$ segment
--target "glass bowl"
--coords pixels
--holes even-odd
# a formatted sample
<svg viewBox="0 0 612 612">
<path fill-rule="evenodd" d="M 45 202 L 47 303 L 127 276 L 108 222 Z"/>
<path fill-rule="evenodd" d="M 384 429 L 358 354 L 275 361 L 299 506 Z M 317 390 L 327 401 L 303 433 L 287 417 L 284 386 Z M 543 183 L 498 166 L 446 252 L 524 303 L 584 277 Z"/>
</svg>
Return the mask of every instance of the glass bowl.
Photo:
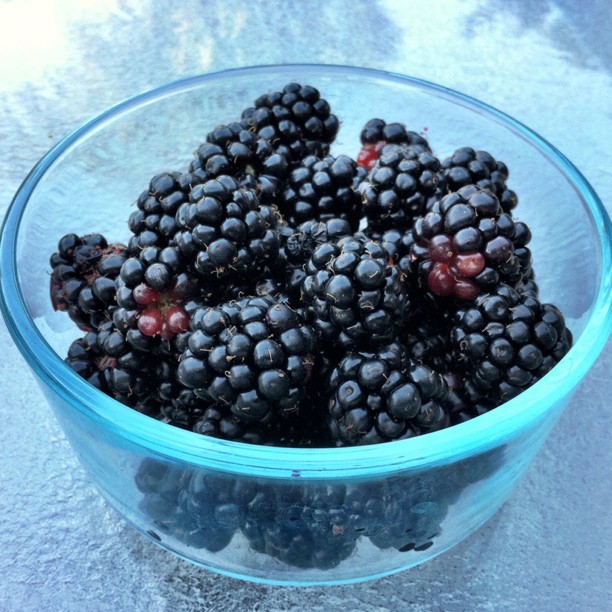
<svg viewBox="0 0 612 612">
<path fill-rule="evenodd" d="M 527 127 L 483 103 L 437 85 L 399 75 L 352 67 L 289 65 L 238 69 L 186 79 L 135 97 L 108 110 L 63 139 L 34 168 L 19 189 L 4 221 L 1 245 L 1 307 L 12 337 L 33 371 L 79 459 L 109 504 L 130 524 L 160 546 L 211 571 L 258 582 L 293 585 L 340 584 L 381 577 L 424 562 L 463 540 L 491 517 L 511 493 L 606 342 L 611 326 L 610 222 L 598 198 L 581 174 L 562 154 Z M 516 214 L 533 229 L 532 249 L 542 300 L 559 305 L 574 336 L 574 346 L 551 372 L 516 398 L 470 421 L 408 440 L 353 448 L 306 449 L 278 448 L 223 441 L 167 425 L 128 408 L 90 386 L 62 361 L 68 346 L 80 333 L 64 314 L 53 311 L 49 298 L 49 255 L 56 250 L 58 238 L 69 231 L 81 235 L 95 231 L 119 241 L 129 238 L 126 220 L 134 200 L 155 173 L 188 167 L 193 151 L 212 127 L 233 120 L 262 93 L 278 90 L 293 81 L 316 86 L 342 122 L 332 153 L 357 156 L 361 126 L 373 116 L 403 122 L 412 130 L 426 134 L 435 153 L 442 158 L 463 145 L 487 150 L 510 167 L 509 187 L 520 195 Z"/>
</svg>

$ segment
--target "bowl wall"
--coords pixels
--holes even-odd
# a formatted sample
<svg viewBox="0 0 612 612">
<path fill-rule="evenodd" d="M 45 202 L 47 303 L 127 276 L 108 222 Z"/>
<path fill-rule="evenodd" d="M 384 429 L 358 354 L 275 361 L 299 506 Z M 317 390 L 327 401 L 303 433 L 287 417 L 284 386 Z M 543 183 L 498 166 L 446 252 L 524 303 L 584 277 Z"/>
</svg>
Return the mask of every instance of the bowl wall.
<svg viewBox="0 0 612 612">
<path fill-rule="evenodd" d="M 470 535 L 496 512 L 517 485 L 566 404 L 559 401 L 544 417 L 501 443 L 488 447 L 484 443 L 471 455 L 433 466 L 394 469 L 372 476 L 319 475 L 302 478 L 299 458 L 277 453 L 294 477 L 261 477 L 258 468 L 242 465 L 241 473 L 202 466 L 202 462 L 180 460 L 168 454 L 162 454 L 79 412 L 61 396 L 43 387 L 58 419 L 77 456 L 102 495 L 121 516 L 153 542 L 209 570 L 252 581 L 298 586 L 349 583 L 377 578 L 406 569 L 438 555 Z"/>
<path fill-rule="evenodd" d="M 52 150 L 31 173 L 15 198 L 2 234 L 2 306 L 10 331 L 35 373 L 74 449 L 107 500 L 130 523 L 157 543 L 209 569 L 258 581 L 291 584 L 345 583 L 392 573 L 428 559 L 464 539 L 496 511 L 520 479 L 573 392 L 603 346 L 610 332 L 610 221 L 588 184 L 562 155 L 523 126 L 481 104 L 443 88 L 396 75 L 340 67 L 286 66 L 238 70 L 191 79 L 130 100 L 76 131 Z M 157 172 L 186 169 L 198 145 L 215 125 L 233 120 L 261 93 L 279 89 L 292 80 L 315 85 L 343 122 L 332 152 L 357 156 L 361 126 L 373 116 L 401 122 L 428 137 L 434 153 L 443 158 L 462 145 L 486 150 L 510 167 L 509 187 L 520 196 L 516 216 L 531 226 L 533 259 L 542 300 L 559 305 L 576 340 L 573 348 L 552 372 L 519 397 L 471 422 L 407 441 L 356 449 L 273 449 L 212 440 L 159 423 L 126 408 L 86 384 L 61 361 L 78 332 L 66 316 L 53 310 L 48 295 L 49 256 L 64 233 L 100 232 L 113 241 L 128 242 L 127 218 L 138 195 Z"/>
</svg>

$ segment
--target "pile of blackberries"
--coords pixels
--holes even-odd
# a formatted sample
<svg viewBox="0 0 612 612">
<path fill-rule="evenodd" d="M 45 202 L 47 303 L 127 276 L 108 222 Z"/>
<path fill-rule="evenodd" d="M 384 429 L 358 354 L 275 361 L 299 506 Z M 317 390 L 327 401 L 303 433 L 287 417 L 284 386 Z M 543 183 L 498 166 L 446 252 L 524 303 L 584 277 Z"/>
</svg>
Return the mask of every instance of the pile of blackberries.
<svg viewBox="0 0 612 612">
<path fill-rule="evenodd" d="M 66 312 L 84 333 L 69 348 L 66 362 L 93 385 L 133 409 L 177 427 L 228 440 L 276 446 L 323 447 L 378 443 L 408 438 L 445 428 L 491 410 L 542 378 L 568 352 L 573 339 L 558 308 L 539 301 L 526 224 L 513 216 L 519 197 L 507 185 L 508 167 L 487 152 L 463 146 L 446 158 L 437 158 L 426 138 L 400 124 L 373 118 L 364 125 L 354 159 L 330 150 L 341 124 L 315 87 L 291 83 L 280 91 L 263 95 L 226 125 L 213 126 L 187 168 L 159 173 L 136 199 L 136 209 L 126 214 L 128 237 L 122 244 L 95 233 L 63 235 L 51 260 L 51 297 L 54 308 Z"/>
<path fill-rule="evenodd" d="M 500 446 L 446 465 L 441 465 L 420 473 L 396 474 L 385 479 L 377 478 L 352 483 L 292 480 L 289 484 L 273 480 L 179 467 L 150 458 L 142 461 L 134 479 L 142 497 L 139 508 L 147 520 L 145 527 L 150 537 L 159 542 L 169 542 L 176 551 L 184 547 L 218 553 L 239 537 L 246 539 L 251 550 L 291 566 L 303 569 L 330 570 L 352 555 L 360 544 L 366 541 L 389 555 L 400 553 L 413 555 L 430 549 L 441 534 L 450 506 L 456 503 L 466 489 L 496 472 L 504 463 L 505 448 Z"/>
</svg>

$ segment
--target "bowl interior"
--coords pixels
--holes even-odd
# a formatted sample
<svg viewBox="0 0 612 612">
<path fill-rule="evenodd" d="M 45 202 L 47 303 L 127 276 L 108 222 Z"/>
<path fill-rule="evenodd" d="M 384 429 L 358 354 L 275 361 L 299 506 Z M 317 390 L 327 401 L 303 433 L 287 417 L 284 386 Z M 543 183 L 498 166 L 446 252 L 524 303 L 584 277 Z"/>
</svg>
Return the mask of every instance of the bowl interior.
<svg viewBox="0 0 612 612">
<path fill-rule="evenodd" d="M 68 317 L 53 310 L 49 298 L 49 257 L 56 249 L 58 239 L 67 232 L 82 234 L 98 231 L 114 242 L 128 242 L 127 219 L 136 199 L 155 173 L 186 169 L 198 145 L 215 125 L 240 119 L 241 111 L 262 93 L 279 89 L 292 80 L 316 86 L 342 122 L 332 153 L 356 156 L 360 148 L 359 133 L 365 122 L 372 117 L 401 122 L 428 138 L 435 154 L 442 159 L 463 145 L 486 150 L 510 168 L 509 186 L 520 198 L 514 215 L 529 224 L 533 234 L 531 248 L 542 300 L 559 305 L 576 340 L 574 348 L 553 372 L 517 399 L 474 421 L 432 435 L 426 446 L 416 439 L 402 443 L 402 452 L 421 458 L 425 447 L 434 455 L 454 445 L 457 452 L 481 441 L 502 425 L 534 417 L 534 410 L 546 410 L 546 404 L 575 387 L 603 346 L 610 329 L 610 284 L 609 221 L 598 199 L 581 175 L 562 155 L 523 126 L 488 107 L 446 89 L 404 77 L 366 70 L 337 67 L 287 66 L 240 70 L 204 76 L 173 84 L 119 105 L 70 135 L 47 155 L 24 183 L 12 206 L 3 235 L 3 299 L 11 330 L 32 366 L 59 387 L 69 386 L 74 394 L 97 398 L 94 412 L 114 402 L 91 390 L 61 362 L 71 341 L 80 335 Z M 161 434 L 164 424 L 152 422 L 143 427 L 173 444 L 196 444 L 196 434 L 179 431 Z M 116 404 L 114 415 L 125 412 L 121 426 L 131 431 L 148 419 Z"/>
</svg>

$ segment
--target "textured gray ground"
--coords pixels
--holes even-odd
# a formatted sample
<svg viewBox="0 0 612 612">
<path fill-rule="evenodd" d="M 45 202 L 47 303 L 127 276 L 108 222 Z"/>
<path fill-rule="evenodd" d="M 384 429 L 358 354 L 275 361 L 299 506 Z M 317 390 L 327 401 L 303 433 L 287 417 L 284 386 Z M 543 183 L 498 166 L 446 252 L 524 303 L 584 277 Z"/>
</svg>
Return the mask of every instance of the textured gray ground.
<svg viewBox="0 0 612 612">
<path fill-rule="evenodd" d="M 0 2 L 0 131 L 3 153 L 0 159 L 0 210 L 2 215 L 21 180 L 46 150 L 81 122 L 123 98 L 180 77 L 232 67 L 266 63 L 305 62 L 351 64 L 397 71 L 437 82 L 480 98 L 518 118 L 556 145 L 579 167 L 604 201 L 612 208 L 612 150 L 609 145 L 612 90 L 612 18 L 607 0 L 574 3 L 569 0 L 447 0 L 310 1 L 306 2 L 211 0 L 174 2 L 129 0 Z M 120 521 L 89 484 L 3 324 L 0 324 L 0 388 L 0 610 L 17 610 L 186 610 L 441 610 L 600 610 L 612 608 L 612 545 L 610 407 L 612 351 L 610 344 L 586 379 L 520 486 L 498 514 L 476 534 L 443 556 L 398 576 L 354 586 L 304 589 L 260 586 L 228 579 L 200 570 L 155 547 Z"/>
</svg>

